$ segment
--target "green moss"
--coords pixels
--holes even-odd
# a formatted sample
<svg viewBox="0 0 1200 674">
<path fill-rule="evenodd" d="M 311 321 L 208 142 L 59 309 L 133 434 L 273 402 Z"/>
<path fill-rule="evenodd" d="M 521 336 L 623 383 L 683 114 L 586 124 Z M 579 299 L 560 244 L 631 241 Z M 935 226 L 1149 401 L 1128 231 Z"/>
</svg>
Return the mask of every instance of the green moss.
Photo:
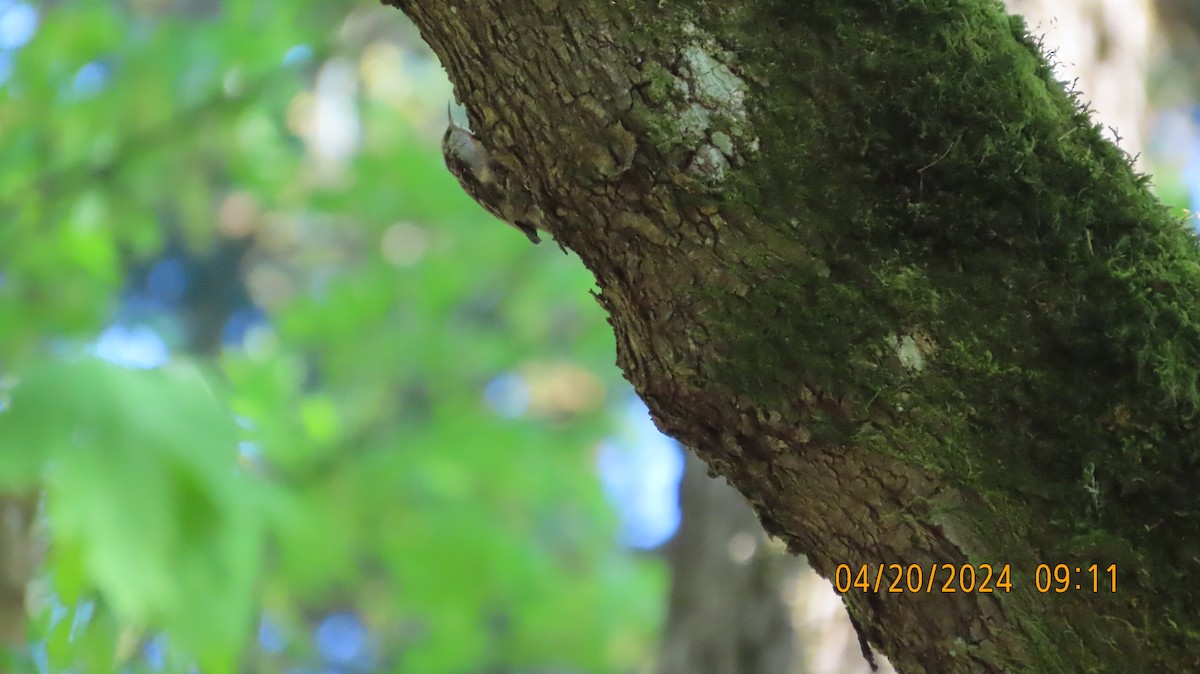
<svg viewBox="0 0 1200 674">
<path fill-rule="evenodd" d="M 662 105 L 673 102 L 680 93 L 681 82 L 677 77 L 658 62 L 651 62 L 646 64 L 642 74 L 646 82 L 644 90 L 645 99 L 650 103 Z"/>
<path fill-rule="evenodd" d="M 745 79 L 760 88 L 747 97 L 761 105 L 738 135 L 760 133 L 761 155 L 728 185 L 727 202 L 743 206 L 770 229 L 775 256 L 729 251 L 732 258 L 746 260 L 747 297 L 725 301 L 714 338 L 729 354 L 707 374 L 728 390 L 751 391 L 765 407 L 786 407 L 802 384 L 845 400 L 860 415 L 882 409 L 881 423 L 859 426 L 826 410 L 815 411 L 817 431 L 920 465 L 983 497 L 980 523 L 1009 508 L 1012 522 L 1024 521 L 1026 504 L 1059 515 L 1036 531 L 996 537 L 1048 555 L 1122 555 L 1164 535 L 1183 541 L 1179 560 L 1144 560 L 1143 597 L 1177 593 L 1172 565 L 1200 552 L 1200 509 L 1194 502 L 1196 463 L 1182 447 L 1200 446 L 1194 419 L 1200 402 L 1200 257 L 1195 236 L 1146 192 L 1146 182 L 1057 81 L 1019 18 L 1008 18 L 996 2 L 790 3 L 756 3 L 751 25 L 779 25 L 776 37 L 749 31 L 731 38 L 746 47 Z M 932 335 L 938 350 L 919 374 L 886 359 L 897 335 L 916 326 Z M 1101 655 L 1078 643 L 1068 654 L 1086 669 L 1103 667 Z M 1179 517 L 1146 527 L 1145 512 L 1177 512 Z M 1200 635 L 1200 622 L 1190 616 L 1179 622 Z"/>
</svg>

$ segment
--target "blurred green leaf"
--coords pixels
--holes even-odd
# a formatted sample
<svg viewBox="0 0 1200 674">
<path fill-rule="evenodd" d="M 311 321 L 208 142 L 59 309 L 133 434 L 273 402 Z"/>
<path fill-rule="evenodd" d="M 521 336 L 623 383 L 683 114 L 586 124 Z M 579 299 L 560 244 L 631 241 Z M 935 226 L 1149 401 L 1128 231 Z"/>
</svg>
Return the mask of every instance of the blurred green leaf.
<svg viewBox="0 0 1200 674">
<path fill-rule="evenodd" d="M 251 626 L 254 583 L 259 571 L 260 530 L 253 496 L 246 479 L 237 475 L 235 426 L 199 370 L 180 362 L 159 370 L 128 370 L 90 358 L 70 361 L 38 361 L 19 369 L 9 409 L 0 416 L 0 433 L 6 452 L 37 452 L 44 458 L 49 489 L 47 508 L 57 547 L 78 553 L 89 582 L 124 621 L 165 627 L 211 671 L 231 671 Z M 75 582 L 65 577 L 67 594 L 76 594 Z"/>
<path fill-rule="evenodd" d="M 592 446 L 612 427 L 606 407 L 619 379 L 605 319 L 587 293 L 593 280 L 577 261 L 546 245 L 536 248 L 469 200 L 443 166 L 437 146 L 450 85 L 401 13 L 369 2 L 234 3 L 68 0 L 39 7 L 35 38 L 16 53 L 0 123 L 0 360 L 0 489 L 44 485 L 49 541 L 45 567 L 53 592 L 38 628 L 55 671 L 140 671 L 138 642 L 164 630 L 170 636 L 167 671 L 280 671 L 315 658 L 311 628 L 327 611 L 353 611 L 370 626 L 382 659 L 403 671 L 442 672 L 554 668 L 620 673 L 644 668 L 661 614 L 662 569 L 615 547 L 615 521 L 595 474 Z M 227 344 L 219 360 L 221 383 L 179 356 L 159 371 L 132 371 L 76 356 L 113 320 L 151 326 L 173 347 L 202 324 L 218 335 L 225 317 L 210 310 L 235 283 L 190 272 L 176 297 L 145 302 L 148 269 L 165 253 L 191 266 L 213 249 L 250 248 L 234 270 L 270 323 L 242 349 Z M 283 653 L 241 658 L 261 607 L 284 623 L 291 640 Z M 498 414 L 485 391 L 500 376 L 527 386 L 528 404 Z M 351 139 L 346 156 L 325 156 L 319 135 L 335 127 Z M 92 620 L 72 624 L 81 607 L 94 607 Z"/>
</svg>

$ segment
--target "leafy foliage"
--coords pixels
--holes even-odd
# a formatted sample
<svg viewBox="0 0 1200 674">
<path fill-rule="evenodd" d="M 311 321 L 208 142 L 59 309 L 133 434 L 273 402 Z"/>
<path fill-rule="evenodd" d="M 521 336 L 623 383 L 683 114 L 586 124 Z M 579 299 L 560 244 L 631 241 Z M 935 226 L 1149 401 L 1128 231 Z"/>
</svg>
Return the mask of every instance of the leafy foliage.
<svg viewBox="0 0 1200 674">
<path fill-rule="evenodd" d="M 609 337 L 581 266 L 547 246 L 536 249 L 468 201 L 441 166 L 436 146 L 449 86 L 400 13 L 370 4 L 136 1 L 126 5 L 77 0 L 37 8 L 12 2 L 0 12 L 35 12 L 27 40 L 0 37 L 12 68 L 0 86 L 0 214 L 0 490 L 42 492 L 46 582 L 30 629 L 45 670 L 119 671 L 152 664 L 168 671 L 283 671 L 300 663 L 334 662 L 309 635 L 332 611 L 352 614 L 370 634 L 359 654 L 374 671 L 450 672 L 557 667 L 597 672 L 626 671 L 644 662 L 660 606 L 661 573 L 615 546 L 612 516 L 597 483 L 592 452 L 621 396 Z M 141 370 L 94 359 L 96 336 L 113 324 L 146 326 L 173 351 L 167 365 Z M 261 614 L 282 637 L 279 648 L 253 638 Z"/>
<path fill-rule="evenodd" d="M 214 670 L 228 670 L 252 623 L 254 582 L 258 574 L 262 534 L 255 489 L 236 470 L 235 425 L 195 369 L 180 365 L 152 372 L 136 372 L 90 360 L 35 362 L 22 372 L 9 410 L 0 417 L 0 433 L 7 445 L 23 451 L 4 453 L 0 474 L 9 480 L 27 482 L 37 475 L 36 467 L 47 466 L 47 516 L 53 525 L 57 588 L 63 601 L 76 602 L 90 585 L 100 592 L 118 617 L 131 625 L 168 624 L 181 642 Z"/>
</svg>

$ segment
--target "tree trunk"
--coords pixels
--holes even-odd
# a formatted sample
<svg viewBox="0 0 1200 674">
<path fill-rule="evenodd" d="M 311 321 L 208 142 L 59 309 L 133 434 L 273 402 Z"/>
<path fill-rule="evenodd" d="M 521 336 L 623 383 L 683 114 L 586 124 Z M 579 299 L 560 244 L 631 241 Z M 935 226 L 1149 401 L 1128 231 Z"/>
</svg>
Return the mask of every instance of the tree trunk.
<svg viewBox="0 0 1200 674">
<path fill-rule="evenodd" d="M 829 592 L 830 584 L 801 563 L 787 565 L 780 576 L 776 547 L 767 544 L 760 525 L 736 492 L 723 481 L 703 476 L 704 469 L 690 452 L 680 496 L 683 523 L 666 559 L 671 569 L 671 601 L 659 669 L 660 674 L 726 672 L 750 673 L 784 671 L 790 674 L 847 674 L 870 671 L 840 600 Z M 1148 3 L 1122 0 L 1051 2 L 1044 0 L 1007 0 L 1010 11 L 1024 15 L 1035 34 L 1042 35 L 1043 47 L 1055 54 L 1057 76 L 1074 82 L 1094 111 L 1093 118 L 1110 129 L 1121 147 L 1132 155 L 1141 151 L 1152 14 Z M 763 622 L 761 617 L 785 610 L 794 615 L 793 631 L 778 631 L 775 642 L 750 638 L 739 626 L 750 628 Z M 732 559 L 731 546 L 738 541 L 754 541 L 753 552 L 747 559 Z M 774 595 L 745 579 L 773 579 Z M 758 619 L 731 621 L 729 616 L 752 615 Z M 891 671 L 890 664 L 880 660 L 882 671 Z M 765 651 L 762 657 L 754 657 L 755 647 Z"/>
<path fill-rule="evenodd" d="M 27 613 L 25 599 L 36 565 L 37 552 L 33 535 L 33 526 L 36 507 L 36 498 L 29 495 L 10 495 L 0 496 L 0 666 L 11 668 L 14 662 L 24 659 L 27 644 L 26 625 Z"/>
<path fill-rule="evenodd" d="M 1200 259 L 1195 237 L 1155 200 L 1121 154 L 1063 91 L 1025 29 L 993 0 L 636 1 L 391 0 L 411 17 L 446 67 L 483 143 L 550 216 L 547 229 L 593 271 L 616 336 L 619 363 L 662 429 L 687 444 L 745 494 L 765 525 L 827 577 L 866 568 L 866 585 L 845 595 L 866 636 L 903 672 L 1078 672 L 1189 671 L 1200 665 L 1200 618 L 1194 610 L 1200 542 L 1196 460 L 1200 354 Z M 1071 578 L 1036 587 L 1041 565 L 1064 565 Z M 923 572 L 910 592 L 882 564 Z M 978 572 L 973 592 L 948 578 L 948 568 Z M 1116 565 L 1117 592 L 1109 591 L 1109 565 Z M 979 591 L 989 563 L 992 593 Z"/>
<path fill-rule="evenodd" d="M 704 465 L 688 451 L 680 496 L 683 518 L 677 533 L 668 546 L 667 557 L 673 574 L 667 623 L 658 668 L 659 674 L 791 674 L 797 648 L 790 607 L 784 599 L 786 587 L 804 565 L 798 559 L 780 553 L 767 539 L 750 507 L 722 481 L 707 477 Z"/>
<path fill-rule="evenodd" d="M 706 466 L 692 453 L 688 451 L 680 493 L 681 525 L 665 552 L 672 573 L 668 616 L 657 671 L 661 674 L 869 674 L 874 663 L 883 674 L 894 672 L 887 660 L 874 656 L 866 658 L 840 598 L 831 592 L 829 583 L 815 574 L 803 560 L 786 554 L 778 542 L 770 540 L 742 496 L 721 479 L 706 475 Z"/>
</svg>

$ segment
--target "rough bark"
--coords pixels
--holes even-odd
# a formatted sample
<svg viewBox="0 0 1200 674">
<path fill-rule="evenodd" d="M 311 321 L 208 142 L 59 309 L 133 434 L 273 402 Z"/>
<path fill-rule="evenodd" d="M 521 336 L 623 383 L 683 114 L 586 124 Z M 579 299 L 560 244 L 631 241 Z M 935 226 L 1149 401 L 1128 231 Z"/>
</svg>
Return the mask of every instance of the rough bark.
<svg viewBox="0 0 1200 674">
<path fill-rule="evenodd" d="M 1194 613 L 1200 521 L 1196 500 L 1200 348 L 1200 257 L 1195 238 L 1149 194 L 1145 181 L 1064 91 L 1023 26 L 993 0 L 638 1 L 390 0 L 410 16 L 446 67 L 485 145 L 527 184 L 551 219 L 549 230 L 593 271 L 616 336 L 619 363 L 663 429 L 695 450 L 747 497 L 765 526 L 829 578 L 840 565 L 904 564 L 1009 566 L 1012 592 L 852 591 L 845 597 L 868 637 L 903 672 L 1080 672 L 1189 671 L 1200 665 L 1200 618 Z M 1118 592 L 1036 592 L 1037 564 L 1118 565 Z"/>
<path fill-rule="evenodd" d="M 671 600 L 659 665 L 660 674 L 704 674 L 708 672 L 846 674 L 870 671 L 840 600 L 829 592 L 829 584 L 801 562 L 781 566 L 775 546 L 765 544 L 764 532 L 738 493 L 722 481 L 705 477 L 698 462 L 690 452 L 679 499 L 684 521 L 666 557 L 671 571 Z M 1141 151 L 1151 28 L 1155 24 L 1149 3 L 1122 0 L 1051 2 L 1044 0 L 1005 0 L 1010 11 L 1022 14 L 1056 62 L 1056 73 L 1065 81 L 1077 81 L 1077 90 L 1093 110 L 1093 118 L 1107 127 L 1120 146 L 1132 155 Z M 794 632 L 779 631 L 771 640 L 746 633 L 785 608 L 794 616 Z M 753 543 L 750 557 L 735 560 L 731 554 L 732 542 Z M 886 660 L 878 658 L 882 671 L 893 671 Z M 753 657 L 760 648 L 765 656 Z"/>
</svg>

